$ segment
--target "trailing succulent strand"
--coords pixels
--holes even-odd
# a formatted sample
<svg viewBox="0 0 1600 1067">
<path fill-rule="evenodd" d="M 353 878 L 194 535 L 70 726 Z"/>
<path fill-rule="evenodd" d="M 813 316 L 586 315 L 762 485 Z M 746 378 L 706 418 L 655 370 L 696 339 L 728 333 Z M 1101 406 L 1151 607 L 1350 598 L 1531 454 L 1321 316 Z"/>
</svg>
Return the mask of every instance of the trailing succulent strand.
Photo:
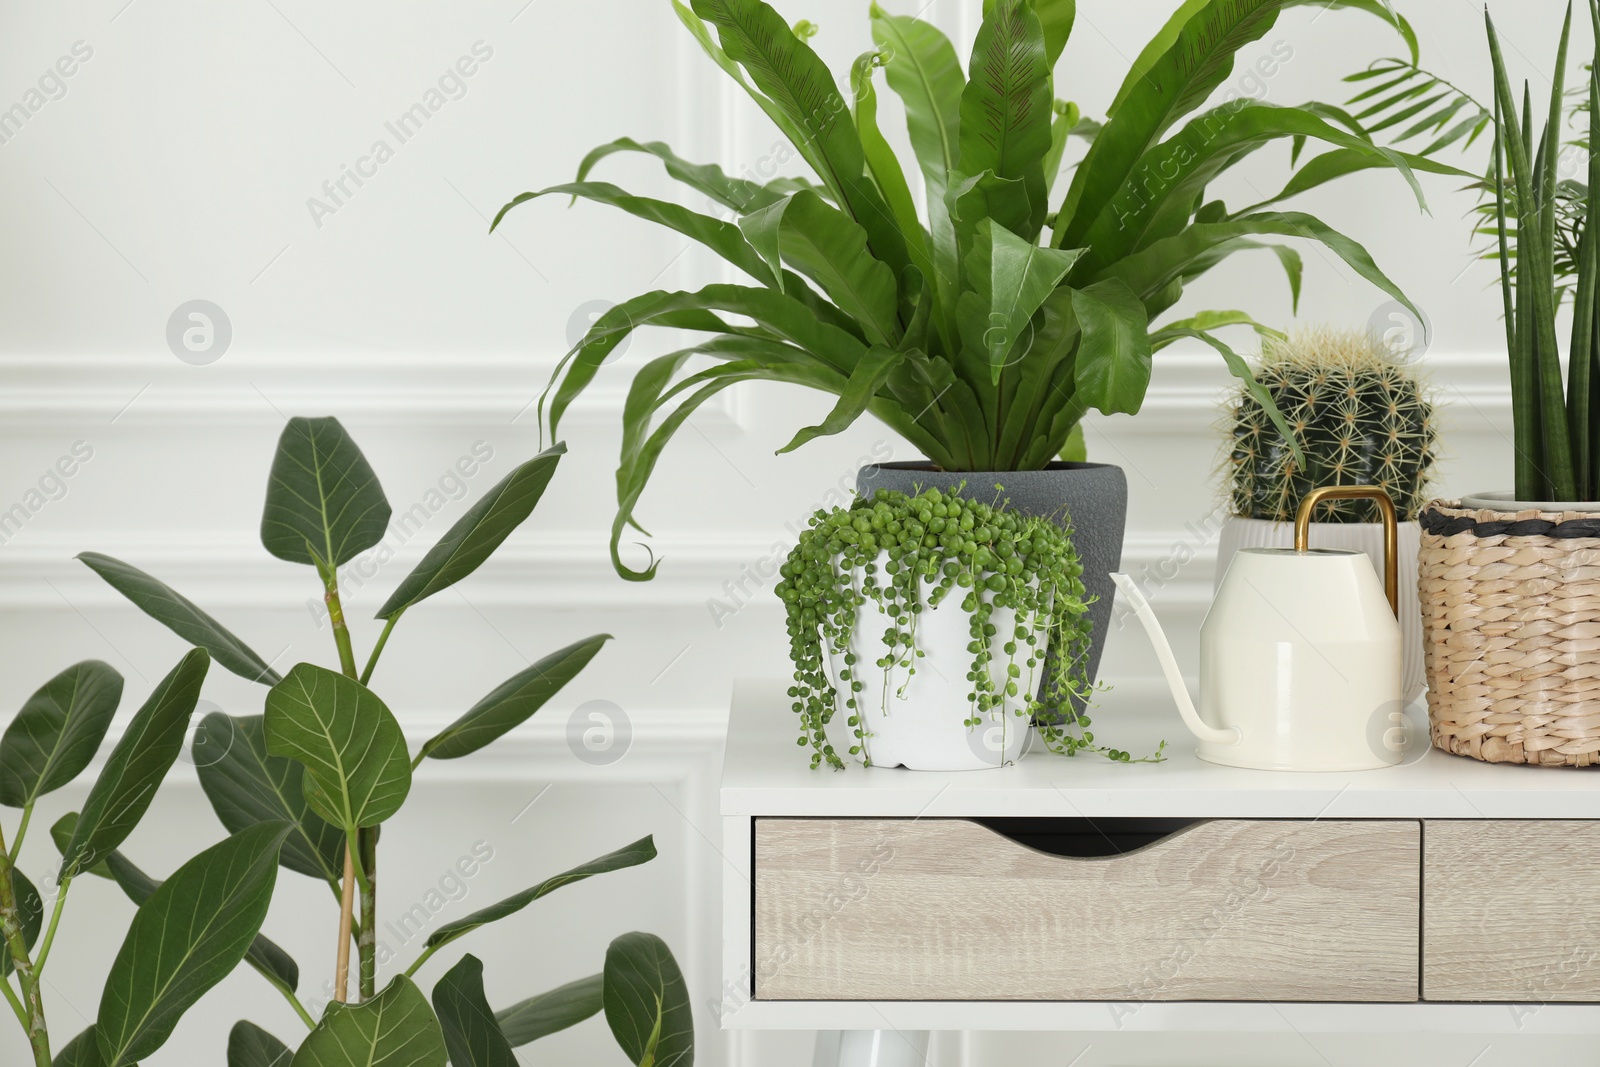
<svg viewBox="0 0 1600 1067">
<path fill-rule="evenodd" d="M 1289 443 L 1257 398 L 1243 388 L 1237 390 L 1227 412 L 1231 431 L 1225 463 L 1230 477 L 1230 509 L 1235 516 L 1292 523 L 1299 503 L 1311 489 L 1324 485 L 1377 485 L 1388 492 L 1402 520 L 1414 520 L 1425 501 L 1438 438 L 1432 399 L 1412 369 L 1398 361 L 1379 339 L 1366 332 L 1317 329 L 1265 341 L 1255 378 L 1272 398 L 1297 437 L 1305 462 L 1295 456 Z M 1333 501 L 1316 516 L 1322 522 L 1378 522 L 1373 501 Z"/>
<path fill-rule="evenodd" d="M 991 505 L 962 496 L 963 485 L 951 491 L 928 489 L 915 495 L 885 489 L 843 508 L 816 511 L 781 569 L 776 592 L 786 605 L 795 683 L 788 691 L 802 724 L 798 744 L 812 748 L 812 765 L 845 766 L 826 730 L 837 714 L 846 715 L 851 739 L 847 755 L 871 766 L 871 737 L 864 714 L 871 700 L 885 710 L 919 670 L 918 618 L 954 594 L 971 617 L 967 728 L 1013 720 L 1023 724 L 1092 691 L 1084 669 L 1091 631 L 1079 559 L 1067 531 L 1049 520 L 1013 512 L 1002 499 Z M 1132 761 L 1128 753 L 1095 746 L 1088 716 L 1080 714 L 1063 722 L 1040 722 L 1041 737 L 1052 751 L 1070 755 L 1087 748 L 1119 761 Z M 856 614 L 870 601 L 890 619 L 881 650 L 864 651 L 855 640 Z M 868 693 L 857 666 L 868 655 L 881 671 L 878 692 Z M 838 666 L 837 688 L 827 669 L 830 655 Z M 1010 627 L 1001 642 L 1000 625 Z"/>
</svg>

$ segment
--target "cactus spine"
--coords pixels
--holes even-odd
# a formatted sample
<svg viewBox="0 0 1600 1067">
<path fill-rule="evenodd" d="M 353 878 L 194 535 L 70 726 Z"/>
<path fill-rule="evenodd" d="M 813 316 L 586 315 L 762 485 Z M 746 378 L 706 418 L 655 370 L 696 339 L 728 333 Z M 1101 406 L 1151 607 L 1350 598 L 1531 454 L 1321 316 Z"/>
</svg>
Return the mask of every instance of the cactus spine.
<svg viewBox="0 0 1600 1067">
<path fill-rule="evenodd" d="M 1231 433 L 1225 465 L 1231 481 L 1230 507 L 1235 516 L 1293 522 L 1300 500 L 1313 488 L 1324 485 L 1376 484 L 1389 492 L 1401 521 L 1413 520 L 1426 499 L 1437 434 L 1432 400 L 1422 382 L 1375 337 L 1364 331 L 1319 328 L 1265 341 L 1255 373 L 1298 436 L 1307 461 L 1304 470 L 1259 403 L 1241 388 L 1234 393 L 1227 410 Z M 1372 522 L 1380 519 L 1372 501 L 1338 501 L 1318 508 L 1317 522 Z"/>
</svg>

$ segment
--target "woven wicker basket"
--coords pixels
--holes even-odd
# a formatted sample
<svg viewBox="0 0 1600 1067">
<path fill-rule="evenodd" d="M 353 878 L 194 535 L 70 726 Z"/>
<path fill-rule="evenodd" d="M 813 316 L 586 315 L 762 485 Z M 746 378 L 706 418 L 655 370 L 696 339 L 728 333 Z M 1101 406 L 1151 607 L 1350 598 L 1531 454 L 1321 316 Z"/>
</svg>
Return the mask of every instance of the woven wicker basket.
<svg viewBox="0 0 1600 1067">
<path fill-rule="evenodd" d="M 1418 575 L 1432 743 L 1444 751 L 1486 761 L 1586 767 L 1600 762 L 1600 514 L 1589 512 L 1494 511 L 1461 508 L 1456 501 L 1433 501 L 1422 510 Z"/>
</svg>

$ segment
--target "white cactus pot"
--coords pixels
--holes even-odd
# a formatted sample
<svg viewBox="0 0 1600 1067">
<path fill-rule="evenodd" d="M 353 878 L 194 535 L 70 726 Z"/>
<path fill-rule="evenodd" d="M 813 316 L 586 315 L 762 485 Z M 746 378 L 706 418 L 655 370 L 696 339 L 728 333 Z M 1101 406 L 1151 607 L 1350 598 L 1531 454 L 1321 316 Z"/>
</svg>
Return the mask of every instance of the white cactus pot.
<svg viewBox="0 0 1600 1067">
<path fill-rule="evenodd" d="M 1415 521 L 1399 523 L 1398 563 L 1399 620 L 1403 638 L 1402 683 L 1404 703 L 1411 704 L 1424 692 L 1426 681 L 1423 653 L 1422 618 L 1419 604 L 1417 579 L 1420 530 Z M 1227 518 L 1220 533 L 1214 589 L 1219 586 L 1236 551 L 1256 547 L 1293 548 L 1294 523 L 1234 517 Z M 1380 580 L 1383 576 L 1384 528 L 1382 523 L 1311 523 L 1309 546 L 1365 552 Z"/>
<path fill-rule="evenodd" d="M 1003 708 L 983 713 L 977 727 L 965 724 L 974 714 L 967 695 L 971 692 L 971 614 L 961 606 L 966 590 L 956 587 L 935 607 L 926 607 L 929 585 L 923 585 L 924 608 L 916 620 L 916 647 L 925 654 L 915 659 L 915 673 L 900 665 L 876 666 L 888 649 L 883 640 L 892 619 L 870 598 L 858 609 L 849 650 L 855 654 L 854 677 L 863 684 L 856 709 L 866 729 L 865 749 L 873 767 L 903 767 L 914 770 L 980 770 L 1011 764 L 1022 755 L 1032 730 L 1023 696 L 1038 689 L 1043 675 L 1042 652 L 1032 673 L 1026 665 L 1028 647 L 1020 642 L 1015 662 L 1021 667 L 1017 697 L 1007 699 Z M 850 688 L 838 680 L 843 657 L 826 647 L 827 674 L 840 698 L 824 733 L 840 759 L 862 762 L 862 755 L 850 756 L 850 746 L 860 744 L 848 722 L 852 712 L 844 705 Z M 1004 690 L 1010 659 L 1002 649 L 1017 624 L 1015 609 L 998 608 L 989 617 L 997 632 L 990 640 L 990 669 L 996 692 Z"/>
</svg>

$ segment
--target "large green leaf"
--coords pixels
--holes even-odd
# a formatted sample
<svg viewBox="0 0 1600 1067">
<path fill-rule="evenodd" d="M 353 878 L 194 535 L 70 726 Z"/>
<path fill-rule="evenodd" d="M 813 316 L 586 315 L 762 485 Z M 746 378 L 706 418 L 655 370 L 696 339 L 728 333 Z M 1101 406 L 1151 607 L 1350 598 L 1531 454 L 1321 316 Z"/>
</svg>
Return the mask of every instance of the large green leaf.
<svg viewBox="0 0 1600 1067">
<path fill-rule="evenodd" d="M 227 1052 L 227 1067 L 289 1067 L 293 1054 L 281 1041 L 260 1027 L 246 1020 L 239 1020 L 230 1031 Z"/>
<path fill-rule="evenodd" d="M 1107 414 L 1118 413 L 1137 414 L 1150 381 L 1152 354 L 1145 309 L 1137 295 L 1115 278 L 1073 291 L 1072 305 L 1082 332 L 1074 375 L 1080 401 Z"/>
<path fill-rule="evenodd" d="M 184 1013 L 243 959 L 267 914 L 277 870 L 277 852 L 290 828 L 281 824 L 264 824 L 251 828 L 201 852 L 178 869 L 138 910 L 111 968 L 102 996 L 95 1028 L 105 1067 L 127 1067 L 162 1047 Z"/>
<path fill-rule="evenodd" d="M 988 218 L 978 223 L 976 240 L 966 260 L 967 276 L 974 290 L 963 294 L 959 306 L 963 341 L 968 349 L 985 354 L 991 381 L 997 382 L 1019 344 L 1027 335 L 1030 320 L 1079 257 L 1081 251 L 1043 248 L 1022 238 Z M 1025 347 L 1016 358 L 1028 355 Z"/>
<path fill-rule="evenodd" d="M 714 164 L 694 164 L 682 159 L 667 145 L 661 142 L 639 142 L 631 138 L 624 137 L 595 148 L 581 161 L 575 178 L 575 182 L 584 182 L 595 165 L 609 156 L 623 152 L 648 154 L 660 160 L 669 175 L 695 189 L 720 204 L 741 214 L 767 205 L 780 199 L 780 195 L 753 181 L 730 177 Z"/>
<path fill-rule="evenodd" d="M 911 262 L 926 277 L 932 278 L 934 270 L 927 243 L 927 236 L 923 227 L 899 157 L 881 131 L 877 119 L 878 100 L 873 72 L 886 61 L 880 51 L 870 51 L 859 57 L 851 66 L 851 83 L 855 122 L 870 172 L 883 194 L 906 241 Z"/>
<path fill-rule="evenodd" d="M 359 447 L 336 418 L 290 418 L 280 437 L 270 473 L 261 528 L 262 543 L 271 554 L 286 561 L 337 567 L 382 541 L 392 511 L 375 474 Z"/>
<path fill-rule="evenodd" d="M 360 1004 L 331 1003 L 319 1024 L 300 1046 L 292 1062 L 292 1067 L 446 1067 L 447 1053 L 440 1026 L 423 994 L 410 979 L 398 975 L 381 994 Z"/>
<path fill-rule="evenodd" d="M 923 176 L 934 267 L 929 274 L 938 295 L 939 331 L 948 342 L 954 339 L 958 265 L 954 232 L 944 198 L 959 158 L 960 110 L 965 79 L 952 43 L 935 26 L 914 17 L 887 15 L 875 2 L 870 6 L 873 39 L 885 56 L 887 84 L 903 101 L 909 138 Z"/>
<path fill-rule="evenodd" d="M 520 1002 L 495 1014 L 496 1020 L 507 1039 L 514 1047 L 518 1047 L 586 1020 L 603 1010 L 604 975 L 596 974 L 563 985 Z"/>
<path fill-rule="evenodd" d="M 685 979 L 665 942 L 653 934 L 634 932 L 617 937 L 609 947 L 605 958 L 603 1003 L 606 1019 L 618 1043 L 631 1062 L 641 1067 L 691 1067 L 694 1056 L 693 1014 Z"/>
<path fill-rule="evenodd" d="M 304 795 L 304 765 L 295 760 L 268 752 L 263 716 L 232 717 L 216 711 L 203 718 L 200 729 L 211 751 L 221 753 L 195 762 L 200 783 L 221 823 L 232 834 L 261 822 L 284 821 L 293 828 L 282 849 L 279 862 L 287 869 L 337 885 L 342 879 L 345 832 L 310 809 Z"/>
<path fill-rule="evenodd" d="M 100 747 L 120 702 L 124 678 L 106 662 L 93 660 L 80 662 L 56 675 L 30 696 L 0 738 L 0 804 L 18 808 L 31 804 L 40 796 L 64 786 L 84 770 Z"/>
<path fill-rule="evenodd" d="M 648 836 L 629 845 L 554 876 L 532 887 L 462 918 L 444 925 L 429 936 L 425 946 L 431 949 L 446 944 L 480 927 L 515 914 L 536 900 L 564 886 L 601 874 L 636 866 L 655 858 L 657 854 L 652 837 Z"/>
<path fill-rule="evenodd" d="M 76 557 L 144 612 L 167 627 L 190 644 L 206 649 L 217 663 L 238 676 L 270 686 L 280 680 L 280 676 L 265 660 L 203 610 L 153 576 L 129 564 L 100 553 L 83 552 Z"/>
<path fill-rule="evenodd" d="M 771 283 L 772 277 L 767 268 L 746 242 L 737 225 L 714 217 L 697 213 L 674 203 L 633 195 L 614 185 L 602 182 L 578 182 L 563 184 L 520 194 L 504 205 L 497 214 L 490 229 L 496 228 L 508 212 L 526 202 L 549 195 L 567 195 L 618 208 L 634 216 L 674 230 L 704 245 L 760 282 Z"/>
<path fill-rule="evenodd" d="M 1205 330 L 1173 322 L 1157 333 L 1164 335 L 1189 336 L 1207 343 L 1222 356 L 1229 370 L 1263 409 L 1278 431 L 1289 444 L 1301 469 L 1305 469 L 1306 459 L 1300 440 L 1280 410 L 1272 393 L 1258 382 L 1247 362 L 1229 346 Z"/>
<path fill-rule="evenodd" d="M 104 1067 L 94 1026 L 90 1025 L 71 1040 L 55 1056 L 52 1067 Z"/>
<path fill-rule="evenodd" d="M 13 893 L 17 906 L 25 944 L 31 949 L 37 939 L 42 927 L 45 905 L 41 895 L 33 884 L 20 870 L 13 867 L 11 871 Z M 11 974 L 15 965 L 10 951 L 0 951 L 0 981 Z"/>
<path fill-rule="evenodd" d="M 795 144 L 848 214 L 866 230 L 873 256 L 889 265 L 895 276 L 909 264 L 907 246 L 886 202 L 867 174 L 864 153 L 844 97 L 821 58 L 792 32 L 783 18 L 765 0 L 691 0 L 694 12 L 716 27 L 722 51 L 747 72 L 756 86 L 799 128 L 802 140 Z"/>
<path fill-rule="evenodd" d="M 1027 229 L 1017 231 L 1030 239 L 1037 236 L 1047 210 L 1043 161 L 1050 150 L 1053 107 L 1050 70 L 1042 27 L 1030 0 L 996 0 L 983 22 L 974 45 L 969 76 L 960 103 L 960 170 L 968 175 L 990 170 L 1003 179 L 1020 181 L 1029 205 Z"/>
<path fill-rule="evenodd" d="M 474 572 L 534 510 L 567 448 L 560 442 L 514 469 L 458 519 L 386 601 L 375 617 L 385 619 L 452 585 Z"/>
<path fill-rule="evenodd" d="M 484 991 L 482 962 L 468 953 L 440 979 L 432 991 L 432 1003 L 440 1023 L 452 1067 L 519 1067 L 516 1054 L 489 1006 Z"/>
<path fill-rule="evenodd" d="M 1076 17 L 1076 0 L 1033 0 L 1035 10 L 1041 23 L 1046 49 L 1047 66 L 1053 69 L 1070 36 Z"/>
<path fill-rule="evenodd" d="M 183 742 L 211 660 L 205 649 L 191 649 L 156 686 L 118 741 L 85 800 L 63 860 L 62 879 L 97 864 L 129 836 L 150 805 L 161 782 L 182 751 Z"/>
<path fill-rule="evenodd" d="M 803 191 L 740 218 L 738 225 L 750 244 L 770 267 L 774 276 L 781 276 L 780 257 L 815 282 L 845 312 L 860 323 L 871 343 L 893 345 L 902 335 L 897 318 L 897 289 L 894 271 L 870 254 L 867 231 L 814 193 Z"/>
<path fill-rule="evenodd" d="M 295 759 L 306 767 L 305 798 L 314 812 L 353 835 L 358 828 L 377 825 L 392 816 L 402 806 L 411 786 L 411 765 L 401 727 L 384 703 L 366 687 L 342 674 L 308 663 L 297 664 L 268 694 L 265 705 L 264 730 L 269 754 Z"/>
<path fill-rule="evenodd" d="M 298 989 L 299 965 L 286 951 L 263 935 L 257 934 L 246 953 L 245 960 L 268 981 L 291 994 Z M 113 850 L 97 865 L 88 869 L 89 873 L 114 881 L 136 906 L 142 906 L 163 883 L 147 874 L 119 851 Z M 69 839 L 78 817 L 77 813 L 67 813 L 52 828 L 52 836 L 63 846 Z"/>
<path fill-rule="evenodd" d="M 1195 223 L 1174 237 L 1162 239 L 1100 272 L 1099 279 L 1116 277 L 1146 301 L 1172 283 L 1193 275 L 1197 263 L 1203 261 L 1212 250 L 1238 238 L 1259 235 L 1298 237 L 1317 241 L 1335 253 L 1357 273 L 1421 317 L 1421 313 L 1404 293 L 1377 267 L 1364 247 L 1312 216 L 1301 212 L 1263 212 L 1215 223 Z"/>
<path fill-rule="evenodd" d="M 528 719 L 585 667 L 612 636 L 608 634 L 599 634 L 580 640 L 544 657 L 499 685 L 460 717 L 425 743 L 419 754 L 436 759 L 451 759 L 466 756 L 485 747 Z"/>
</svg>

